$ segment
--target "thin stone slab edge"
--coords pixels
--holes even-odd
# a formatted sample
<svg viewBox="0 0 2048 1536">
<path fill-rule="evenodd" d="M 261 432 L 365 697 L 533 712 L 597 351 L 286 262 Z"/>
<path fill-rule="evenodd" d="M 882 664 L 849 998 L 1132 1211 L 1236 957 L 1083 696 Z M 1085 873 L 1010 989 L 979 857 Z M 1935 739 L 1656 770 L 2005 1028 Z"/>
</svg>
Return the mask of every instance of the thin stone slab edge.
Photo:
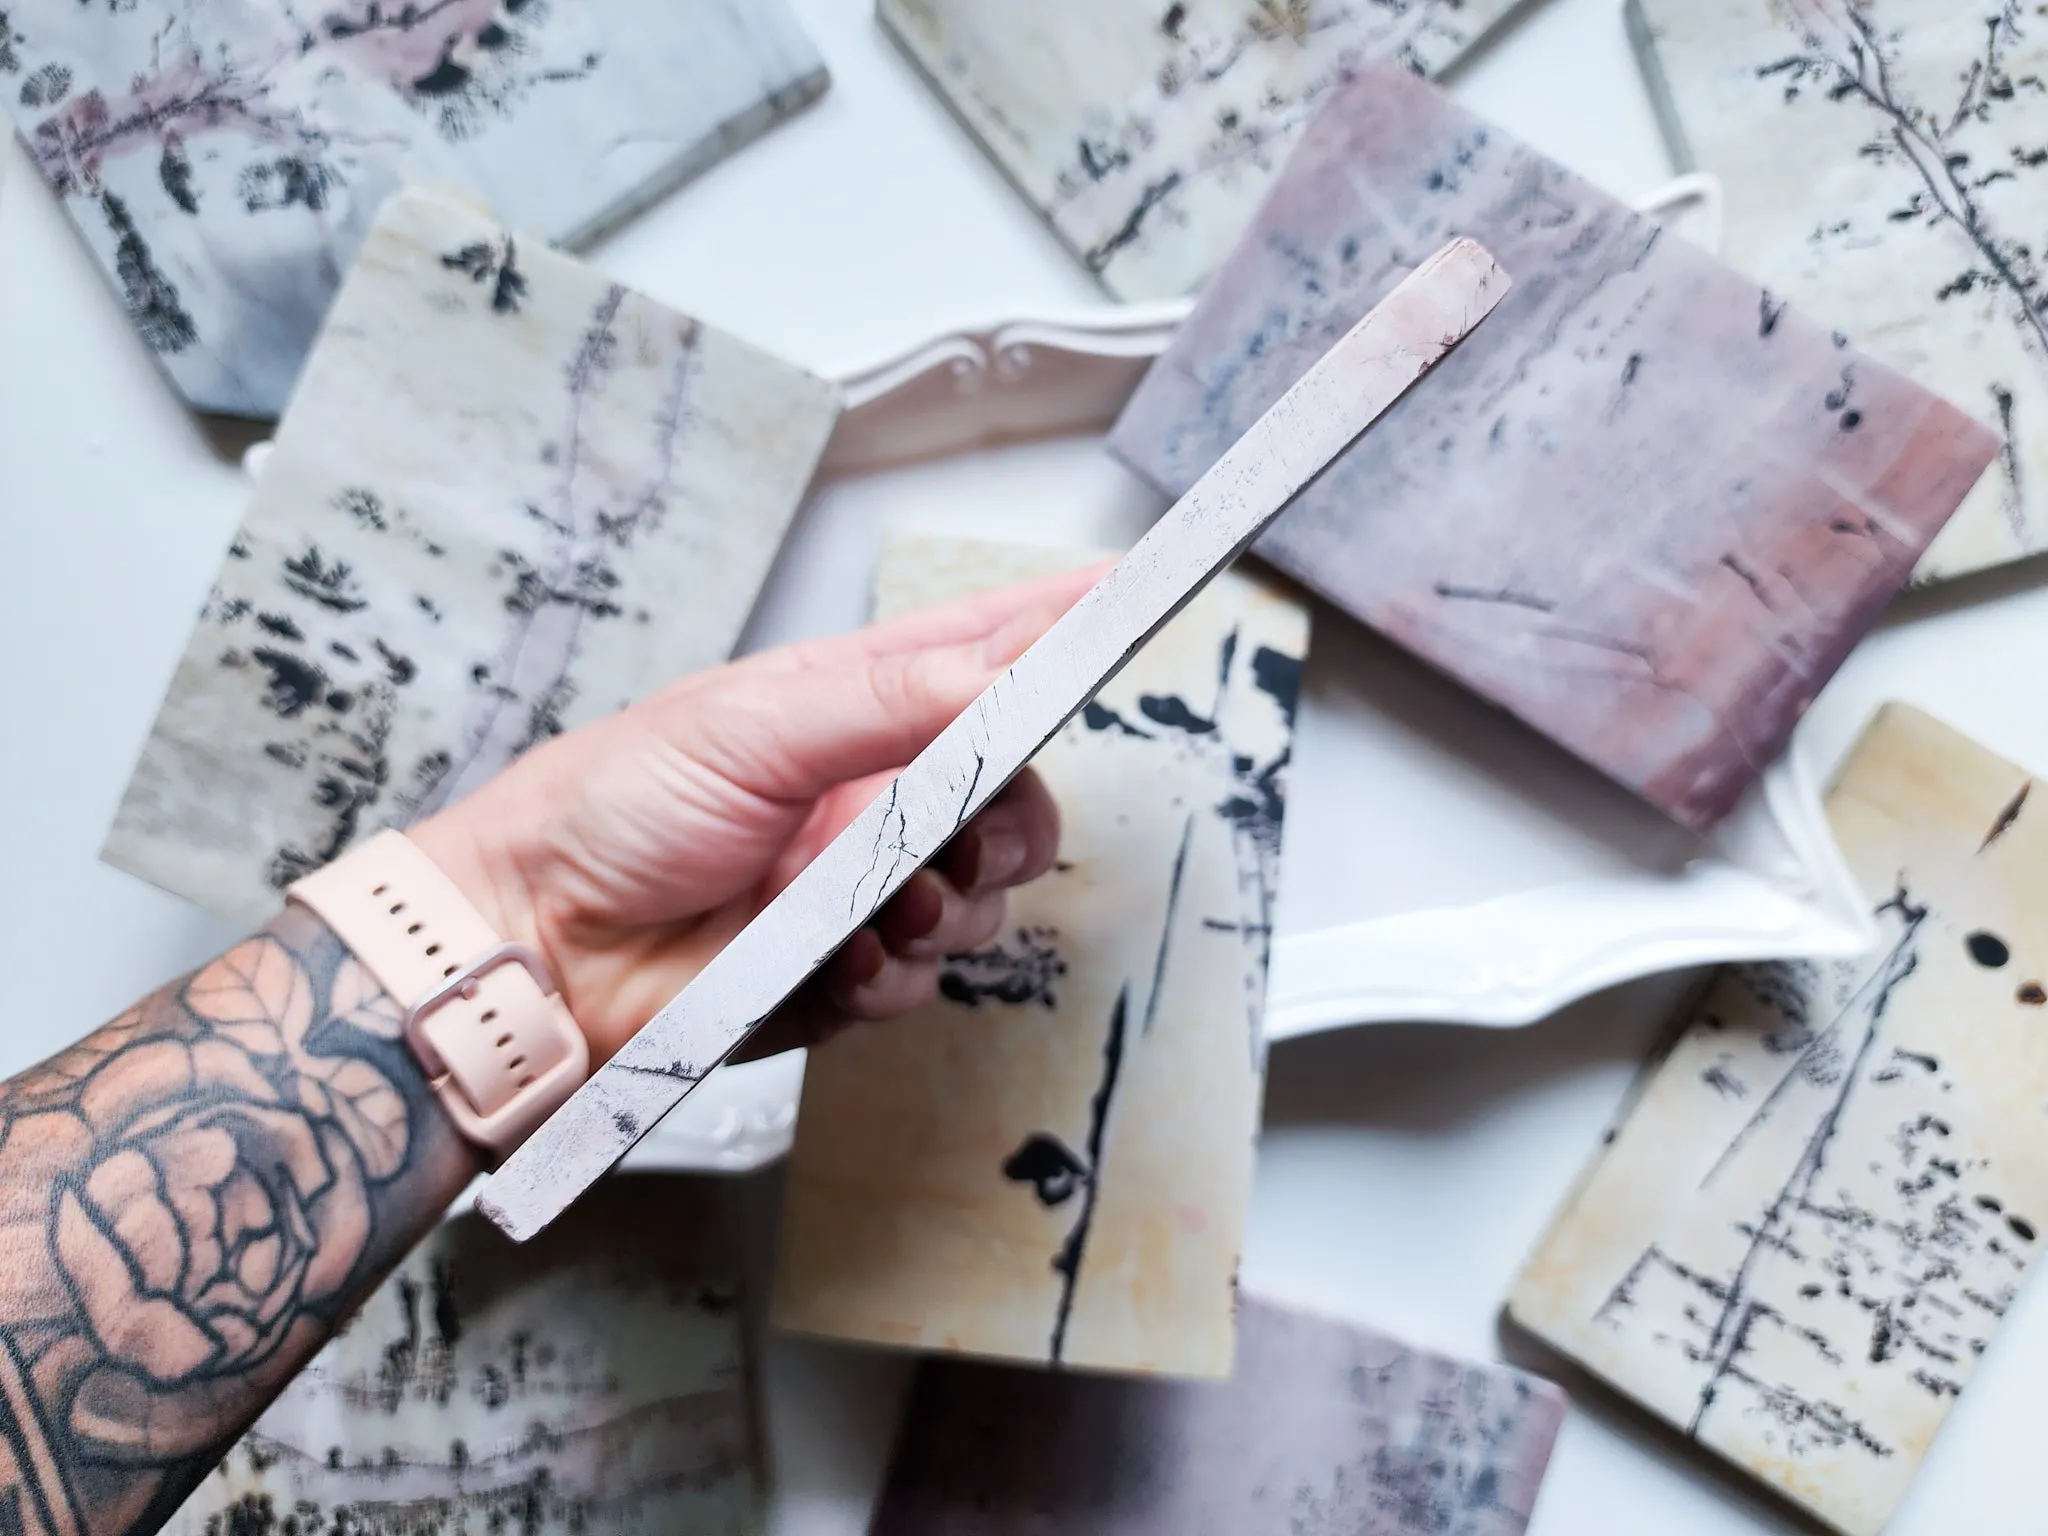
<svg viewBox="0 0 2048 1536">
<path fill-rule="evenodd" d="M 807 979 L 1033 757 L 1131 656 L 1267 526 L 1322 470 L 1494 309 L 1511 284 L 1490 253 L 1472 241 L 1458 239 L 1433 256 L 1353 328 L 1241 438 L 1120 562 L 959 717 L 669 1004 L 498 1170 L 477 1198 L 480 1211 L 518 1241 L 539 1232 L 621 1157 Z"/>
</svg>

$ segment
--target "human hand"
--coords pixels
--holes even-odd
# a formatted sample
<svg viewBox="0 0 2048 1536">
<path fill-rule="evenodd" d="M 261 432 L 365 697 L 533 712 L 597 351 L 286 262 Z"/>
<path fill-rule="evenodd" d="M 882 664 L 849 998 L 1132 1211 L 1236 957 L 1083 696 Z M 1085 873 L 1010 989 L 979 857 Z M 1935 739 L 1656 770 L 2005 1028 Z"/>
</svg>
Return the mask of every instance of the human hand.
<svg viewBox="0 0 2048 1536">
<path fill-rule="evenodd" d="M 408 830 L 504 938 L 532 944 L 547 956 L 597 1061 L 610 1056 L 711 960 L 886 784 L 1096 580 L 1101 568 L 1089 568 L 915 613 L 851 634 L 768 651 L 683 679 L 627 710 L 540 746 L 469 798 Z M 1042 784 L 1027 770 L 963 829 L 935 863 L 919 873 L 742 1049 L 741 1060 L 812 1042 L 849 1020 L 892 1017 L 934 997 L 942 956 L 988 942 L 1003 923 L 1004 890 L 1044 874 L 1057 852 L 1058 814 Z"/>
</svg>

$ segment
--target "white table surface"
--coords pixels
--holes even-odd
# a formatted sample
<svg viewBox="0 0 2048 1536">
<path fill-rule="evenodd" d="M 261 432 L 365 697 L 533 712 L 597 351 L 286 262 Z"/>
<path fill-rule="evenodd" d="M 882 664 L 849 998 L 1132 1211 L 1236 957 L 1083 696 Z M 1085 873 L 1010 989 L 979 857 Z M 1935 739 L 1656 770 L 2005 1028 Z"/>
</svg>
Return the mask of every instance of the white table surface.
<svg viewBox="0 0 2048 1536">
<path fill-rule="evenodd" d="M 0 162 L 0 821 L 0 1072 L 54 1050 L 234 937 L 222 924 L 96 861 L 99 841 L 243 500 L 238 439 L 206 435 L 153 372 L 107 289 L 15 143 Z M 1501 1355 L 1498 1302 L 1664 1019 L 1673 982 L 1624 988 L 1522 1032 L 1380 1026 L 1277 1047 L 1244 1276 L 1247 1287 L 1370 1321 L 1420 1342 L 1482 1358 Z M 624 280 L 827 373 L 869 362 L 958 323 L 1102 304 L 1100 294 L 895 54 L 860 0 L 793 0 L 832 64 L 834 87 L 824 102 L 667 202 L 596 252 L 595 261 Z M 1908 697 L 2018 760 L 2048 769 L 2048 595 L 2033 573 L 1995 575 L 1952 594 L 1916 599 L 1857 654 L 1817 706 L 1805 742 L 1824 769 L 1883 697 Z M 1623 36 L 1619 0 L 1538 0 L 1454 82 L 1465 102 L 1624 197 L 1649 191 L 1672 172 Z M 1536 1536 L 1800 1531 L 1802 1523 L 1599 1390 L 1567 1379 L 1577 1398 L 1531 1528 Z M 2037 1283 L 2013 1310 L 1894 1525 L 1894 1536 L 2002 1535 L 2044 1528 L 2032 1457 L 2048 1438 L 2048 1297 Z M 864 1528 L 905 1366 L 885 1356 L 772 1340 L 767 1356 L 777 1536 L 853 1536 Z M 845 616 L 822 614 L 776 628 L 840 628 Z"/>
</svg>

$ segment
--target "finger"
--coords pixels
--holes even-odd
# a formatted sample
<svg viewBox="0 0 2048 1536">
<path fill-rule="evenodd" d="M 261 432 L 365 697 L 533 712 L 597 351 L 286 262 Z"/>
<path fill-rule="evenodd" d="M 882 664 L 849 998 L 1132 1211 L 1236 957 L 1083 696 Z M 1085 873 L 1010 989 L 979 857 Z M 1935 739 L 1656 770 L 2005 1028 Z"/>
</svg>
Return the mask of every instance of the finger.
<svg viewBox="0 0 2048 1536">
<path fill-rule="evenodd" d="M 1050 605 L 1064 611 L 1116 564 L 1114 557 L 1023 583 L 971 595 L 890 618 L 849 633 L 777 647 L 744 659 L 742 665 L 766 670 L 832 666 L 850 654 L 871 657 L 910 650 L 958 644 L 988 637 L 1022 614 Z"/>
<path fill-rule="evenodd" d="M 1034 770 L 1025 769 L 953 839 L 936 862 L 940 871 L 961 891 L 972 894 L 1024 884 L 1050 871 L 1057 858 L 1061 821 L 1056 803 Z"/>
<path fill-rule="evenodd" d="M 936 871 L 919 871 L 885 907 L 874 926 L 889 954 L 904 959 L 936 959 L 986 944 L 1001 927 L 1006 903 L 1001 889 L 966 895 Z"/>
<path fill-rule="evenodd" d="M 715 680 L 694 692 L 668 690 L 635 707 L 641 719 L 703 769 L 751 794 L 779 802 L 810 801 L 834 785 L 911 761 L 1066 610 L 1065 597 L 1024 611 L 989 636 L 956 644 L 868 656 L 852 650 L 827 664 L 760 677 L 731 667 L 706 675 Z"/>
<path fill-rule="evenodd" d="M 853 1020 L 876 1021 L 895 1018 L 930 1003 L 938 996 L 940 960 L 886 956 L 881 969 L 867 980 L 851 986 L 838 982 L 828 983 L 829 994 L 843 1015 Z"/>
<path fill-rule="evenodd" d="M 939 960 L 909 960 L 888 955 L 874 928 L 864 928 L 814 977 L 728 1058 L 735 1064 L 760 1059 L 795 1047 L 819 1045 L 855 1022 L 893 1018 L 922 1006 L 938 996 Z"/>
<path fill-rule="evenodd" d="M 729 1060 L 735 1064 L 758 1060 L 790 1049 L 818 1045 L 854 1021 L 842 1001 L 879 976 L 889 961 L 881 939 L 873 927 L 863 927 L 812 977 L 734 1051 Z"/>
</svg>

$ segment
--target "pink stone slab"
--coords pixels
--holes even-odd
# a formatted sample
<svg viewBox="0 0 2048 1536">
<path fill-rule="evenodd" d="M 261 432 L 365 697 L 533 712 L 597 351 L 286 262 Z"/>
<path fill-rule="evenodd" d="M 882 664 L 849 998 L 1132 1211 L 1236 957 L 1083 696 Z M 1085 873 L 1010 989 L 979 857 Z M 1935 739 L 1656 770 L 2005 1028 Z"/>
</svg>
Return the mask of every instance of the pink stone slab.
<svg viewBox="0 0 2048 1536">
<path fill-rule="evenodd" d="M 499 1169 L 478 1198 L 479 1209 L 518 1240 L 539 1231 L 610 1167 L 763 1022 L 1024 766 L 1133 654 L 1249 543 L 1343 449 L 1436 364 L 1496 306 L 1510 281 L 1482 246 L 1460 240 L 1445 247 L 1344 335 L 1129 553 L 927 749 L 661 1012 Z"/>
<path fill-rule="evenodd" d="M 1333 602 L 1504 708 L 1690 827 L 1712 827 L 1783 748 L 1794 726 L 1998 451 L 1995 433 L 1400 69 L 1372 67 L 1328 101 L 1258 218 L 1112 433 L 1112 450 L 1170 494 L 1191 485 L 1246 425 L 1422 255 L 1458 234 L 1484 241 L 1520 279 L 1493 322 L 1369 437 L 1352 447 L 1258 546 L 1259 552 Z"/>
<path fill-rule="evenodd" d="M 1567 1405 L 1558 1388 L 1505 1367 L 1461 1362 L 1409 1347 L 1372 1331 L 1246 1299 L 1240 1307 L 1238 1373 L 1226 1384 L 1074 1376 L 952 1361 L 927 1363 L 918 1378 L 870 1536 L 1285 1536 L 1342 1532 L 1349 1536 L 1518 1536 L 1525 1530 Z"/>
</svg>

